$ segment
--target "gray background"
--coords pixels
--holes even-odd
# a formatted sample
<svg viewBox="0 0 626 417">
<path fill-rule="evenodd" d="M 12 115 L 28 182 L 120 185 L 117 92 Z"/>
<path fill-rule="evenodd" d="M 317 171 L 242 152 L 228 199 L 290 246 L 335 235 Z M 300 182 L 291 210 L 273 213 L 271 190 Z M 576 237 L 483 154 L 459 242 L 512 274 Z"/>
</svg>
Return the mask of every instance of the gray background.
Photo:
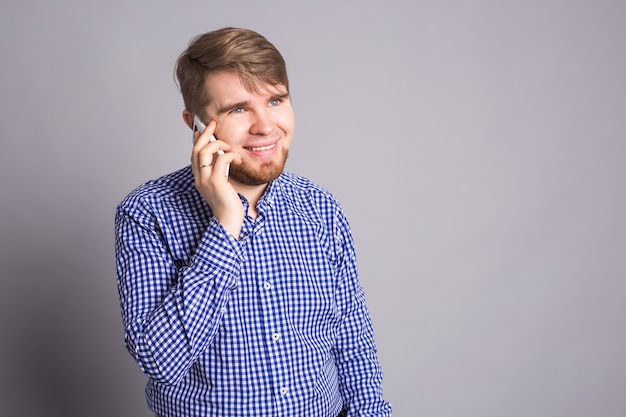
<svg viewBox="0 0 626 417">
<path fill-rule="evenodd" d="M 181 120 L 182 101 L 173 81 L 173 63 L 192 35 L 229 25 L 249 27 L 266 35 L 284 53 L 290 73 L 298 129 L 288 169 L 318 181 L 339 197 L 351 221 L 385 375 L 385 394 L 395 407 L 395 416 L 626 416 L 626 252 L 626 76 L 626 1 L 319 1 L 303 4 L 293 1 L 43 1 L 3 0 L 0 11 L 0 136 L 3 142 L 0 157 L 0 272 L 0 407 L 4 416 L 149 416 L 143 394 L 144 377 L 125 350 L 115 283 L 113 244 L 114 206 L 137 184 L 188 164 L 191 134 Z"/>
</svg>

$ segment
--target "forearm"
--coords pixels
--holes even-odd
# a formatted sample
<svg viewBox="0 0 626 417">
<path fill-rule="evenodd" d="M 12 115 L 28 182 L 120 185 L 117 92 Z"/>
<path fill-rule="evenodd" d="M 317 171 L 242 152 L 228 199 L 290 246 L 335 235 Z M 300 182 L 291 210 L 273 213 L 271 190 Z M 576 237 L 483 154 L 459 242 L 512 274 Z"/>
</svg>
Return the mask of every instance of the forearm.
<svg viewBox="0 0 626 417">
<path fill-rule="evenodd" d="M 356 296 L 363 301 L 357 300 L 353 309 L 345 319 L 340 332 L 336 349 L 334 353 L 338 372 L 340 390 L 348 409 L 348 417 L 386 417 L 391 415 L 391 408 L 388 402 L 383 399 L 382 390 L 382 370 L 378 360 L 371 321 L 365 305 L 363 294 Z"/>
<path fill-rule="evenodd" d="M 165 384 L 175 384 L 182 379 L 193 364 L 212 342 L 218 330 L 223 315 L 222 311 L 228 301 L 229 295 L 236 285 L 234 278 L 221 274 L 210 275 L 199 278 L 196 271 L 190 271 L 179 276 L 180 284 L 171 289 L 161 303 L 147 315 L 136 316 L 134 320 L 128 324 L 126 331 L 126 341 L 127 347 L 146 375 L 153 379 Z"/>
</svg>

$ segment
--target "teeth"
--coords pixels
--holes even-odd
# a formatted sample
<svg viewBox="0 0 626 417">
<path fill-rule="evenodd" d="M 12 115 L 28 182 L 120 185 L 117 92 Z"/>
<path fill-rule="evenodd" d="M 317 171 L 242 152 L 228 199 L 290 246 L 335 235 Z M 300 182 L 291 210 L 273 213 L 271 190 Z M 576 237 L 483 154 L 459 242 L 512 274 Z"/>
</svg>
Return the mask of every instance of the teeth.
<svg viewBox="0 0 626 417">
<path fill-rule="evenodd" d="M 247 149 L 250 149 L 252 151 L 263 151 L 271 149 L 276 145 L 273 144 L 271 145 L 270 145 L 259 147 L 251 147 Z"/>
</svg>

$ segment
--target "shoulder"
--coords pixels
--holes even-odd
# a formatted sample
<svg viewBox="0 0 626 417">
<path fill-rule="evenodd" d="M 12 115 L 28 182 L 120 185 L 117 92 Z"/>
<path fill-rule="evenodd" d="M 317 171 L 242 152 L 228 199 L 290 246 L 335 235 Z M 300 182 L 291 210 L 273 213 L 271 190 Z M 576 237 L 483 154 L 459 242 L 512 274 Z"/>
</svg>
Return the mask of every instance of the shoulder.
<svg viewBox="0 0 626 417">
<path fill-rule="evenodd" d="M 128 209 L 134 207 L 141 206 L 146 204 L 150 205 L 160 202 L 164 200 L 177 199 L 195 194 L 196 192 L 193 180 L 193 174 L 190 166 L 178 170 L 155 179 L 146 182 L 142 184 L 129 193 L 120 203 L 118 208 L 124 208 Z"/>
<path fill-rule="evenodd" d="M 278 179 L 277 183 L 282 200 L 281 202 L 282 210 L 286 210 L 287 218 L 297 218 L 300 224 L 307 224 L 316 228 L 316 234 L 322 247 L 326 248 L 329 259 L 334 263 L 338 262 L 346 251 L 353 252 L 352 236 L 349 223 L 341 205 L 333 194 L 326 189 L 306 178 L 290 173 L 283 173 Z"/>
<path fill-rule="evenodd" d="M 307 178 L 288 172 L 283 172 L 277 180 L 278 191 L 285 202 L 295 211 L 309 218 L 318 218 L 322 217 L 327 221 L 342 213 L 341 205 L 331 192 Z"/>
<path fill-rule="evenodd" d="M 287 172 L 283 172 L 277 181 L 280 189 L 285 196 L 294 198 L 297 200 L 312 200 L 330 204 L 338 204 L 338 202 L 331 192 L 307 178 L 302 176 Z"/>
</svg>

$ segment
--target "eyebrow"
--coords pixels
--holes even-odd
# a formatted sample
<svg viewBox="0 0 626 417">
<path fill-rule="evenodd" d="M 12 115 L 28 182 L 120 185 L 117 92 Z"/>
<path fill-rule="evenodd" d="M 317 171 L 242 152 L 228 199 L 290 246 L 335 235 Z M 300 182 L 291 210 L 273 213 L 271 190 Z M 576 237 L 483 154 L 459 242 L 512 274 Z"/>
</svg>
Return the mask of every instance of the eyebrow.
<svg viewBox="0 0 626 417">
<path fill-rule="evenodd" d="M 227 104 L 217 109 L 217 114 L 220 115 L 224 114 L 235 108 L 242 107 L 246 107 L 250 102 L 246 100 L 247 101 L 243 101 L 230 104 Z"/>
<path fill-rule="evenodd" d="M 287 98 L 289 97 L 289 93 L 287 92 L 280 92 L 270 98 L 270 101 Z"/>
</svg>

